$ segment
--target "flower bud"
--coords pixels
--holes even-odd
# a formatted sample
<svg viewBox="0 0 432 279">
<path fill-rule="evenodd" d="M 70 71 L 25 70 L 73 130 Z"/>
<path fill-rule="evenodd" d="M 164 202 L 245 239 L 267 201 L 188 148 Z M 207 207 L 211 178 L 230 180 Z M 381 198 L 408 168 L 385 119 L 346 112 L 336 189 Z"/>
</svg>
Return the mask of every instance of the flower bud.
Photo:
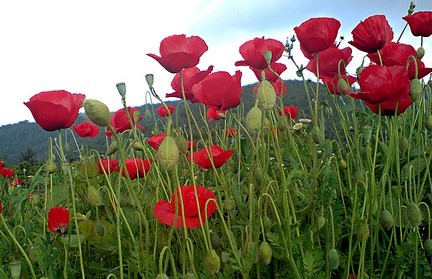
<svg viewBox="0 0 432 279">
<path fill-rule="evenodd" d="M 177 163 L 179 159 L 180 152 L 178 147 L 173 137 L 167 135 L 162 142 L 157 152 L 156 157 L 162 167 L 166 169 L 172 169 Z"/>
<path fill-rule="evenodd" d="M 101 205 L 102 203 L 101 197 L 99 191 L 93 186 L 91 185 L 87 187 L 87 198 L 90 205 L 95 206 Z"/>
<path fill-rule="evenodd" d="M 118 151 L 118 146 L 116 141 L 113 141 L 109 146 L 106 153 L 106 156 L 109 156 L 113 154 Z"/>
<path fill-rule="evenodd" d="M 210 238 L 211 244 L 213 248 L 218 249 L 222 246 L 222 241 L 218 234 L 214 232 L 211 232 L 210 234 Z"/>
<path fill-rule="evenodd" d="M 145 77 L 147 83 L 150 88 L 154 87 L 153 86 L 154 80 L 154 75 L 152 74 L 146 74 Z"/>
<path fill-rule="evenodd" d="M 132 146 L 133 149 L 138 151 L 142 151 L 141 152 L 145 150 L 145 149 L 144 145 L 140 142 L 134 142 Z"/>
<path fill-rule="evenodd" d="M 408 150 L 409 146 L 409 142 L 407 138 L 403 136 L 402 135 L 399 139 L 398 146 L 399 146 L 399 150 L 401 153 L 405 153 Z"/>
<path fill-rule="evenodd" d="M 380 223 L 384 228 L 388 230 L 392 228 L 394 224 L 394 220 L 392 215 L 388 210 L 384 210 L 382 211 L 381 212 L 379 218 Z"/>
<path fill-rule="evenodd" d="M 14 261 L 9 263 L 9 267 L 11 275 L 11 278 L 15 279 L 19 279 L 20 278 L 22 266 L 20 261 Z"/>
<path fill-rule="evenodd" d="M 424 46 L 423 48 L 422 46 L 418 48 L 417 51 L 417 58 L 420 60 L 424 57 L 425 53 L 425 51 Z"/>
<path fill-rule="evenodd" d="M 257 132 L 261 127 L 262 117 L 262 111 L 257 107 L 253 107 L 249 112 L 246 117 L 246 127 L 249 131 L 253 132 Z"/>
<path fill-rule="evenodd" d="M 410 86 L 410 97 L 413 102 L 415 102 L 420 96 L 423 90 L 423 87 L 419 79 L 417 78 L 415 78 L 411 81 Z"/>
<path fill-rule="evenodd" d="M 53 161 L 49 161 L 45 164 L 45 168 L 47 172 L 51 174 L 56 172 L 57 168 L 57 165 L 52 162 Z"/>
<path fill-rule="evenodd" d="M 318 229 L 320 229 L 325 225 L 326 221 L 325 217 L 321 215 L 322 216 L 319 216 L 317 221 Z"/>
<path fill-rule="evenodd" d="M 337 85 L 338 87 L 339 92 L 343 92 L 343 90 L 349 90 L 350 88 L 350 87 L 346 81 L 345 79 L 341 78 L 339 78 L 338 81 Z"/>
<path fill-rule="evenodd" d="M 364 68 L 364 66 L 362 65 L 360 66 L 356 69 L 357 78 L 358 76 L 359 78 L 359 76 L 363 70 Z"/>
<path fill-rule="evenodd" d="M 323 140 L 323 136 L 321 131 L 319 127 L 318 126 L 314 126 L 312 129 L 311 134 L 312 141 L 316 144 L 318 144 L 322 142 Z"/>
<path fill-rule="evenodd" d="M 337 269 L 339 266 L 339 254 L 337 250 L 333 248 L 329 250 L 328 257 L 329 265 L 331 269 Z"/>
<path fill-rule="evenodd" d="M 150 121 L 150 120 L 152 116 L 152 113 L 151 112 L 147 107 L 144 113 L 144 117 L 146 121 Z"/>
<path fill-rule="evenodd" d="M 342 169 L 346 169 L 348 165 L 347 166 L 347 162 L 346 160 L 342 158 L 342 159 L 339 160 L 339 167 Z"/>
<path fill-rule="evenodd" d="M 116 86 L 119 93 L 123 99 L 125 98 L 126 94 L 126 86 L 124 82 L 119 82 L 121 83 L 117 83 Z"/>
<path fill-rule="evenodd" d="M 259 246 L 258 251 L 259 258 L 267 265 L 270 264 L 272 257 L 272 249 L 270 245 L 267 241 L 263 241 Z"/>
<path fill-rule="evenodd" d="M 181 134 L 177 134 L 175 138 L 175 141 L 179 149 L 182 153 L 186 153 L 188 150 L 187 140 Z"/>
<path fill-rule="evenodd" d="M 272 84 L 267 80 L 263 80 L 260 84 L 259 86 L 258 93 L 258 99 L 260 103 L 264 109 L 269 109 L 273 108 L 276 102 L 276 93 L 274 88 Z"/>
<path fill-rule="evenodd" d="M 290 127 L 289 123 L 289 119 L 286 117 L 282 117 L 284 116 L 280 117 L 279 116 L 278 123 L 278 127 L 282 132 L 288 130 Z"/>
<path fill-rule="evenodd" d="M 219 271 L 220 267 L 220 259 L 215 250 L 213 249 L 212 249 L 208 251 L 206 256 L 205 263 L 212 273 L 216 273 Z"/>
<path fill-rule="evenodd" d="M 359 227 L 357 237 L 360 242 L 364 242 L 368 239 L 370 232 L 369 227 L 366 220 L 365 219 Z"/>
<path fill-rule="evenodd" d="M 362 134 L 363 138 L 367 144 L 368 142 L 369 144 L 372 134 L 372 127 L 369 125 L 364 125 L 362 129 Z"/>
<path fill-rule="evenodd" d="M 265 50 L 263 54 L 266 62 L 269 66 L 271 64 L 272 56 L 272 52 L 269 50 Z"/>
<path fill-rule="evenodd" d="M 432 115 L 426 115 L 424 120 L 424 124 L 425 128 L 429 131 L 432 131 Z"/>
<path fill-rule="evenodd" d="M 230 198 L 225 198 L 224 203 L 224 211 L 228 212 L 233 210 L 235 205 L 234 200 Z"/>
<path fill-rule="evenodd" d="M 156 277 L 156 279 L 169 279 L 168 275 L 164 273 L 159 273 Z"/>
<path fill-rule="evenodd" d="M 432 239 L 428 238 L 430 239 L 427 239 L 424 243 L 424 248 L 428 255 L 431 255 L 432 253 Z"/>
<path fill-rule="evenodd" d="M 407 210 L 407 215 L 409 223 L 414 227 L 418 227 L 421 223 L 423 218 L 422 215 L 422 213 L 420 209 L 417 204 L 413 203 L 412 203 L 408 205 Z"/>
<path fill-rule="evenodd" d="M 91 99 L 85 99 L 83 103 L 85 113 L 92 122 L 101 127 L 106 127 L 110 125 L 110 112 L 107 106 L 103 103 L 97 100 Z"/>
</svg>

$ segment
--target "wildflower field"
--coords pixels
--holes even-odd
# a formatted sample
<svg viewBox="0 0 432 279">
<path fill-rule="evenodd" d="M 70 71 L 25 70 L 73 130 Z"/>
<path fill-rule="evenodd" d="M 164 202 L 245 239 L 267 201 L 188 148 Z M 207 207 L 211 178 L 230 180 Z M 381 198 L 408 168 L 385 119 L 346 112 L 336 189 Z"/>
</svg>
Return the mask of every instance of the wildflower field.
<svg viewBox="0 0 432 279">
<path fill-rule="evenodd" d="M 45 164 L 29 177 L 21 177 L 3 161 L 0 166 L 0 278 L 432 278 L 432 238 L 431 231 L 432 179 L 430 172 L 432 157 L 432 95 L 431 69 L 421 61 L 428 54 L 422 44 L 432 33 L 432 11 L 415 11 L 412 3 L 405 18 L 406 28 L 396 35 L 385 15 L 372 15 L 353 28 L 351 42 L 337 38 L 341 22 L 334 18 L 311 18 L 294 28 L 295 35 L 284 43 L 270 38 L 253 38 L 238 47 L 243 60 L 234 63 L 239 69 L 235 73 L 213 72 L 213 65 L 202 71 L 197 67 L 201 57 L 208 49 L 206 42 L 198 36 L 172 35 L 162 40 L 158 54 L 148 54 L 150 63 L 163 67 L 174 76 L 171 86 L 174 92 L 161 97 L 153 85 L 154 75 L 147 75 L 148 95 L 159 104 L 154 114 L 148 109 L 142 116 L 137 108 L 128 107 L 125 83 L 117 84 L 122 109 L 113 113 L 100 101 L 63 90 L 39 92 L 25 103 L 42 129 L 52 132 Z M 304 96 L 309 106 L 307 113 L 290 104 L 290 89 L 280 76 L 288 67 L 296 67 L 298 76 L 304 81 Z M 91 139 L 100 133 L 104 129 L 106 140 L 105 153 L 76 145 L 78 159 L 68 158 L 64 138 L 67 133 Z M 255 105 L 246 111 L 242 105 L 241 71 L 254 71 L 259 84 L 250 92 L 242 93 L 254 95 Z M 363 62 L 353 74 L 346 68 L 352 59 L 352 46 L 364 54 Z M 305 66 L 298 64 L 291 52 L 298 47 L 310 62 Z M 417 38 L 414 45 L 400 43 L 401 36 L 409 32 Z M 73 125 L 82 107 L 88 118 L 86 122 Z M 177 113 L 180 106 L 186 111 L 186 122 L 179 122 Z M 179 99 L 177 106 L 164 104 L 165 97 Z M 146 127 L 148 118 L 158 118 L 156 127 Z M 311 72 L 317 79 L 312 83 L 303 76 Z M 200 117 L 192 114 L 191 107 L 199 107 Z M 144 136 L 143 129 L 151 130 L 151 137 Z"/>
</svg>

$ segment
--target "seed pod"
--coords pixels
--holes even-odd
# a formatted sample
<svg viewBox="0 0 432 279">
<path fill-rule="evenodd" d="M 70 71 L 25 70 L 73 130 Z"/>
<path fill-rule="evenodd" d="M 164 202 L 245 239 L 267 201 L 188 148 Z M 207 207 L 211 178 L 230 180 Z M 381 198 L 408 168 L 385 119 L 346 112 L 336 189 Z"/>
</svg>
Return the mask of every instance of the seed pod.
<svg viewBox="0 0 432 279">
<path fill-rule="evenodd" d="M 429 131 L 432 131 L 432 115 L 427 115 L 426 117 L 425 115 L 424 124 L 425 128 Z"/>
<path fill-rule="evenodd" d="M 380 224 L 386 229 L 388 230 L 392 228 L 394 224 L 394 220 L 392 214 L 387 210 L 383 210 L 380 214 L 379 221 L 380 219 Z"/>
<path fill-rule="evenodd" d="M 106 127 L 110 125 L 110 112 L 107 106 L 103 103 L 97 100 L 91 99 L 85 99 L 83 103 L 84 109 L 85 109 L 85 113 L 92 122 L 101 127 Z"/>
<path fill-rule="evenodd" d="M 262 111 L 257 107 L 253 107 L 249 112 L 246 117 L 246 127 L 249 131 L 253 132 L 257 132 L 261 127 L 262 117 Z"/>
<path fill-rule="evenodd" d="M 180 152 L 178 147 L 173 137 L 169 136 L 166 136 L 159 147 L 158 151 L 157 152 L 156 157 L 162 167 L 166 169 L 172 169 L 177 163 L 179 159 Z"/>
<path fill-rule="evenodd" d="M 417 204 L 413 203 L 412 203 L 408 205 L 407 210 L 407 215 L 409 223 L 414 227 L 418 227 L 421 224 L 422 220 L 422 213 L 420 209 Z"/>
<path fill-rule="evenodd" d="M 415 78 L 411 81 L 410 86 L 410 97 L 413 102 L 415 102 L 420 96 L 423 90 L 423 87 L 419 79 L 417 78 Z"/>
<path fill-rule="evenodd" d="M 260 84 L 258 90 L 258 99 L 260 103 L 264 109 L 269 109 L 273 108 L 276 102 L 276 94 L 273 85 L 267 80 L 262 80 Z"/>
<path fill-rule="evenodd" d="M 328 256 L 329 265 L 331 269 L 337 269 L 339 266 L 339 256 L 338 251 L 334 248 L 330 249 Z"/>
<path fill-rule="evenodd" d="M 267 265 L 271 262 L 272 256 L 272 249 L 270 245 L 267 241 L 263 241 L 259 246 L 258 251 L 259 258 Z"/>
<path fill-rule="evenodd" d="M 212 249 L 208 251 L 206 256 L 205 263 L 212 273 L 216 273 L 219 271 L 220 267 L 220 259 L 215 250 L 213 249 Z"/>
</svg>

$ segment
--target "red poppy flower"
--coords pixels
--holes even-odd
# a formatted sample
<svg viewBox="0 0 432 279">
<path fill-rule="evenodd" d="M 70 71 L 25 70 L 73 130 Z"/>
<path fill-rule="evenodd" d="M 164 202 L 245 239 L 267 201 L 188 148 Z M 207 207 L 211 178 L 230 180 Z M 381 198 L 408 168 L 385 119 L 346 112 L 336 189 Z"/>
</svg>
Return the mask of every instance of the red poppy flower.
<svg viewBox="0 0 432 279">
<path fill-rule="evenodd" d="M 16 178 L 12 179 L 9 183 L 9 187 L 17 187 L 22 185 L 22 180 L 18 178 Z"/>
<path fill-rule="evenodd" d="M 52 207 L 48 213 L 48 226 L 49 230 L 55 233 L 59 233 L 64 232 L 64 229 L 68 226 L 69 220 L 69 213 L 68 209 L 61 207 Z"/>
<path fill-rule="evenodd" d="M 141 178 L 145 176 L 149 171 L 153 162 L 153 159 L 147 159 L 132 158 L 125 160 L 126 171 L 120 167 L 118 167 L 114 170 L 120 173 L 125 177 L 127 177 L 131 179 Z"/>
<path fill-rule="evenodd" d="M 116 168 L 118 164 L 118 160 L 114 159 L 103 158 L 98 160 L 98 169 L 100 174 L 108 173 L 109 174 L 113 172 Z"/>
<path fill-rule="evenodd" d="M 0 161 L 0 169 L 2 169 L 4 165 L 4 162 L 2 161 Z"/>
<path fill-rule="evenodd" d="M 167 105 L 166 107 L 162 105 L 158 107 L 156 111 L 157 114 L 162 117 L 167 117 L 173 114 L 175 107 L 172 105 Z"/>
<path fill-rule="evenodd" d="M 147 142 L 153 149 L 158 150 L 160 145 L 167 135 L 165 134 L 158 134 L 150 137 L 147 141 Z"/>
<path fill-rule="evenodd" d="M 363 21 L 361 21 L 352 31 L 353 41 L 348 42 L 359 50 L 369 53 L 372 53 L 383 48 L 383 47 L 393 39 L 393 32 L 385 16 L 383 15 L 375 15 L 369 17 Z"/>
<path fill-rule="evenodd" d="M 334 76 L 340 73 L 338 72 L 339 68 L 342 74 L 345 70 L 345 66 L 348 65 L 352 58 L 352 50 L 348 47 L 343 49 L 339 49 L 335 47 L 331 47 L 321 52 L 316 56 L 310 60 L 306 67 L 306 68 L 317 76 L 318 72 L 317 71 L 317 58 L 318 60 L 319 78 L 322 78 L 324 76 Z"/>
<path fill-rule="evenodd" d="M 294 106 L 285 106 L 283 110 L 283 112 L 280 110 L 278 110 L 278 113 L 280 116 L 285 115 L 289 118 L 292 119 L 296 119 L 298 115 L 298 108 Z"/>
<path fill-rule="evenodd" d="M 194 163 L 199 165 L 204 169 L 209 169 L 213 168 L 212 163 L 213 162 L 215 168 L 219 168 L 227 162 L 234 152 L 234 150 L 228 150 L 224 151 L 220 146 L 213 145 L 187 155 L 187 158 L 190 162 L 192 159 Z"/>
<path fill-rule="evenodd" d="M 187 68 L 182 71 L 183 80 L 183 84 L 185 96 L 185 98 L 193 103 L 198 102 L 195 98 L 191 90 L 194 85 L 202 80 L 210 74 L 213 70 L 213 66 L 209 66 L 206 71 L 200 71 L 197 67 Z M 177 73 L 174 77 L 171 83 L 171 87 L 176 92 L 166 94 L 166 97 L 174 97 L 178 98 L 183 99 L 182 88 L 180 76 L 180 73 Z"/>
<path fill-rule="evenodd" d="M 219 120 L 221 119 L 221 115 L 224 115 L 225 113 L 225 111 L 216 110 L 211 108 L 208 109 L 206 114 L 208 118 L 215 120 Z"/>
<path fill-rule="evenodd" d="M 154 215 L 160 222 L 170 226 L 174 226 L 178 228 L 195 228 L 205 224 L 207 220 L 216 210 L 216 195 L 209 189 L 198 185 L 196 186 L 181 186 L 177 188 L 172 196 L 170 202 L 163 200 L 157 202 L 154 207 Z"/>
<path fill-rule="evenodd" d="M 285 64 L 275 62 L 271 64 L 271 69 L 274 71 L 271 71 L 268 67 L 264 69 L 263 70 L 250 67 L 251 71 L 252 70 L 259 81 L 262 81 L 262 73 L 264 70 L 265 79 L 273 83 L 277 81 L 282 73 L 288 68 Z M 277 75 L 274 73 L 276 71 Z"/>
<path fill-rule="evenodd" d="M 41 92 L 31 97 L 29 101 L 24 103 L 30 110 L 35 120 L 41 128 L 47 131 L 53 131 L 64 128 L 69 128 L 77 118 L 79 109 L 82 107 L 85 95 L 81 94 L 73 94 L 64 90 L 57 90 L 53 91 L 49 91 Z"/>
<path fill-rule="evenodd" d="M 207 107 L 222 111 L 238 106 L 240 102 L 242 90 L 241 85 L 241 78 L 242 74 L 240 71 L 236 71 L 235 75 L 233 76 L 226 72 L 217 72 L 209 74 L 208 76 L 198 83 L 193 86 L 192 91 L 196 99 L 201 103 L 206 105 Z"/>
<path fill-rule="evenodd" d="M 345 92 L 354 98 L 363 100 L 373 112 L 378 113 L 381 111 L 381 115 L 391 115 L 403 113 L 409 106 L 412 102 L 409 95 L 410 89 L 410 81 L 408 77 L 407 72 L 403 66 L 388 66 L 370 65 L 372 66 L 365 67 L 359 76 L 360 92 L 351 92 L 345 89 Z"/>
<path fill-rule="evenodd" d="M 159 62 L 166 70 L 172 73 L 179 73 L 182 69 L 187 68 L 195 67 L 199 62 L 200 58 L 204 52 L 208 50 L 208 47 L 204 40 L 197 36 L 186 37 L 186 35 L 183 34 L 179 35 L 174 35 L 167 37 L 163 39 L 160 45 L 160 56 L 153 54 L 146 54 Z"/>
<path fill-rule="evenodd" d="M 95 124 L 93 122 L 87 121 L 80 124 L 76 125 L 73 126 L 73 130 L 81 137 L 88 137 L 92 138 L 97 136 L 99 133 L 99 127 Z"/>
<path fill-rule="evenodd" d="M 119 133 L 132 129 L 131 123 L 128 116 L 127 117 L 127 113 L 126 109 L 122 108 L 115 112 L 111 117 L 110 121 L 110 125 L 114 130 L 117 133 Z M 141 116 L 140 115 L 139 109 L 131 107 L 128 107 L 130 117 L 133 125 L 134 125 L 138 128 L 144 130 L 145 128 L 141 125 L 137 123 L 137 122 L 141 121 L 143 117 Z M 107 130 L 106 130 L 105 134 L 107 135 L 105 136 L 111 137 L 112 135 L 111 131 Z"/>
<path fill-rule="evenodd" d="M 232 128 L 227 128 L 226 130 L 225 128 L 225 132 L 224 130 L 226 136 L 230 138 L 232 138 L 236 136 L 239 132 L 239 130 Z"/>
<path fill-rule="evenodd" d="M 244 60 L 235 62 L 235 66 L 249 66 L 253 68 L 262 70 L 268 67 L 267 63 L 264 56 L 264 52 L 269 51 L 273 54 L 272 55 L 270 63 L 273 63 L 279 59 L 282 55 L 286 47 L 279 41 L 272 39 L 266 39 L 262 38 L 256 38 L 252 40 L 248 41 L 241 45 L 239 49 L 240 53 Z"/>
<path fill-rule="evenodd" d="M 403 17 L 404 20 L 409 24 L 411 31 L 414 36 L 418 36 L 429 37 L 432 33 L 432 11 L 418 11 L 420 12 L 416 12 L 411 15 Z"/>
<path fill-rule="evenodd" d="M 342 89 L 338 87 L 339 77 L 339 75 L 334 75 L 336 76 L 323 76 L 322 79 L 323 83 L 326 85 L 328 92 L 332 94 L 339 95 L 343 94 L 341 90 Z M 358 80 L 355 77 L 351 76 L 347 76 L 346 74 L 342 74 L 342 78 L 350 84 L 347 84 L 351 87 L 352 84 Z"/>
<path fill-rule="evenodd" d="M 411 45 L 400 43 L 390 42 L 380 50 L 381 60 L 379 58 L 377 53 L 373 53 L 367 54 L 371 61 L 379 65 L 382 64 L 386 66 L 392 66 L 397 65 L 405 67 L 409 61 L 408 74 L 409 78 L 412 79 L 415 77 L 416 69 L 413 59 L 408 60 L 410 56 L 417 57 L 417 51 Z M 416 58 L 418 73 L 418 78 L 420 79 L 432 72 L 432 68 L 426 68 L 423 62 L 417 59 Z"/>
<path fill-rule="evenodd" d="M 14 176 L 14 170 L 11 168 L 4 168 L 0 169 L 0 176 L 4 178 L 10 178 Z"/>
<path fill-rule="evenodd" d="M 312 18 L 304 22 L 300 26 L 293 28 L 300 43 L 301 48 L 306 57 L 310 59 L 314 55 L 319 52 L 325 50 L 333 45 L 336 39 L 339 29 L 341 25 L 337 19 L 331 18 L 322 17 L 320 18 Z"/>
<path fill-rule="evenodd" d="M 2 202 L 0 202 L 0 213 L 2 213 Z"/>
</svg>

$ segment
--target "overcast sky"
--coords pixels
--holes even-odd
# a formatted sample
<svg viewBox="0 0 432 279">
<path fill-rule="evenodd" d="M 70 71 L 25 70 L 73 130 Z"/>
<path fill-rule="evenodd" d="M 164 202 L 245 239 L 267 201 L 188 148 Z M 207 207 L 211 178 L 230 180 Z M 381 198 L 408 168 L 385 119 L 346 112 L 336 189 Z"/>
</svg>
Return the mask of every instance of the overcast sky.
<svg viewBox="0 0 432 279">
<path fill-rule="evenodd" d="M 42 91 L 62 89 L 75 93 L 83 93 L 89 98 L 101 100 L 107 104 L 112 112 L 122 107 L 115 85 L 119 82 L 125 82 L 127 87 L 127 101 L 130 106 L 144 105 L 147 88 L 144 76 L 149 73 L 155 74 L 155 90 L 162 96 L 171 91 L 170 83 L 174 75 L 167 72 L 154 60 L 145 53 L 159 54 L 159 44 L 162 39 L 173 34 L 199 35 L 207 42 L 209 49 L 203 56 L 198 67 L 205 70 L 209 65 L 214 65 L 214 71 L 227 71 L 233 74 L 239 68 L 243 73 L 242 84 L 255 83 L 255 77 L 247 67 L 234 67 L 235 62 L 242 59 L 238 51 L 239 46 L 246 41 L 258 37 L 274 38 L 283 42 L 294 34 L 293 28 L 311 17 L 325 16 L 338 18 L 342 24 L 340 32 L 346 39 L 344 47 L 351 38 L 351 30 L 362 20 L 373 14 L 385 14 L 395 32 L 395 41 L 406 23 L 400 18 L 406 14 L 410 1 L 400 0 L 363 0 L 359 1 L 339 0 L 303 0 L 299 1 L 283 0 L 191 0 L 175 1 L 161 0 L 155 1 L 133 0 L 118 1 L 106 0 L 77 0 L 73 1 L 51 0 L 16 0 L 0 2 L 0 77 L 1 83 L 0 126 L 25 120 L 34 121 L 32 115 L 24 104 L 31 96 Z M 423 61 L 432 68 L 432 37 L 425 39 L 426 56 Z M 416 0 L 417 10 L 432 10 L 432 0 Z M 418 48 L 421 39 L 411 37 L 408 29 L 402 40 Z M 280 59 L 289 67 L 282 77 L 294 78 L 295 67 L 285 59 Z M 355 58 L 350 64 L 357 66 L 362 57 L 354 52 Z M 300 53 L 296 52 L 297 60 L 307 63 Z"/>
</svg>

